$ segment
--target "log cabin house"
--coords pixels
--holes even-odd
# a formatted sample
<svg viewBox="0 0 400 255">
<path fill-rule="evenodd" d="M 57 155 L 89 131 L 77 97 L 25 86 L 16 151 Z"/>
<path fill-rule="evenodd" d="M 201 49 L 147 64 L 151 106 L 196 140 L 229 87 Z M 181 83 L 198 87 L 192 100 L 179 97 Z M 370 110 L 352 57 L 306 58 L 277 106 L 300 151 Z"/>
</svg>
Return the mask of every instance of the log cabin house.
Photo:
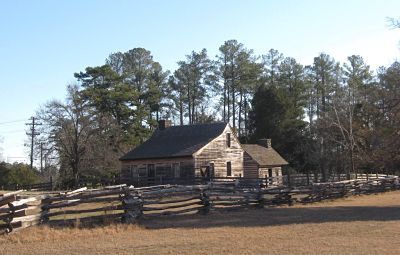
<svg viewBox="0 0 400 255">
<path fill-rule="evenodd" d="M 265 146 L 253 144 L 249 145 L 241 144 L 229 124 L 223 123 L 198 124 L 194 125 L 171 126 L 171 121 L 167 120 L 160 120 L 158 128 L 149 139 L 120 158 L 122 166 L 121 176 L 124 178 L 135 178 L 139 177 L 148 178 L 158 178 L 156 177 L 171 178 L 216 177 L 247 177 L 252 178 L 282 175 L 281 166 L 288 164 L 271 146 L 271 141 L 265 139 L 261 141 Z"/>
<path fill-rule="evenodd" d="M 276 151 L 272 147 L 271 143 L 271 139 L 260 139 L 257 144 L 242 144 L 242 148 L 244 149 L 244 165 L 245 169 L 244 174 L 245 177 L 252 178 L 273 177 L 282 176 L 282 166 L 288 165 L 288 162 Z"/>
</svg>

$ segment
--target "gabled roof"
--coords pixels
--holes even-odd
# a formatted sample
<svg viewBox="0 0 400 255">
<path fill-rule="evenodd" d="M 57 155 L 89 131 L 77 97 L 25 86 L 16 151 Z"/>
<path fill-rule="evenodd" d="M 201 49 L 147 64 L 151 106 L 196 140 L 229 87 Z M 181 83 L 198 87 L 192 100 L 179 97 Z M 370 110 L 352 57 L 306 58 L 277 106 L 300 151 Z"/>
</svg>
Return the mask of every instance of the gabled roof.
<svg viewBox="0 0 400 255">
<path fill-rule="evenodd" d="M 129 160 L 164 158 L 183 157 L 190 156 L 194 153 L 213 140 L 213 139 L 222 134 L 227 125 L 226 123 L 220 123 L 200 124 L 193 125 L 175 126 L 168 127 L 163 130 L 156 130 L 150 139 L 132 150 L 119 159 L 122 161 Z"/>
<path fill-rule="evenodd" d="M 257 144 L 242 144 L 242 148 L 249 154 L 251 158 L 257 162 L 260 166 L 277 166 L 288 165 L 289 163 L 276 151 L 271 147 L 267 148 Z"/>
</svg>

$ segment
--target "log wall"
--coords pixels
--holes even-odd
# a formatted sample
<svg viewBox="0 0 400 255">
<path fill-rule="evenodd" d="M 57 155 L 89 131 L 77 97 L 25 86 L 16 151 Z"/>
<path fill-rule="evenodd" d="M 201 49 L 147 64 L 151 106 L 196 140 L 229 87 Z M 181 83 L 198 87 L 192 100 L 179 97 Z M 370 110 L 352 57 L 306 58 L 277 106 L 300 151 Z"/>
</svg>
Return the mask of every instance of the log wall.
<svg viewBox="0 0 400 255">
<path fill-rule="evenodd" d="M 244 152 L 244 177 L 247 178 L 259 178 L 259 166 L 257 162 L 251 158 L 251 156 L 246 152 Z M 265 177 L 266 176 L 261 176 L 261 178 Z"/>
<path fill-rule="evenodd" d="M 274 166 L 268 167 L 260 167 L 258 163 L 253 159 L 251 157 L 247 152 L 244 152 L 244 177 L 247 178 L 264 178 L 277 177 L 282 176 L 282 170 L 280 166 L 278 167 Z M 270 177 L 269 173 L 269 169 L 272 169 L 272 174 Z"/>
<path fill-rule="evenodd" d="M 269 185 L 276 185 L 281 184 L 282 180 L 280 180 L 277 178 L 275 177 L 282 177 L 282 171 L 281 167 L 260 167 L 259 170 L 259 178 L 262 178 L 267 176 L 269 178 L 273 178 L 272 181 L 269 182 Z M 272 171 L 272 175 L 270 177 L 269 174 L 269 169 L 273 170 Z"/>
<path fill-rule="evenodd" d="M 179 174 L 178 178 L 184 177 L 194 177 L 194 161 L 192 157 L 180 157 L 178 158 L 150 159 L 141 160 L 123 161 L 121 169 L 121 178 L 149 177 L 148 176 L 147 168 L 148 164 L 153 164 L 155 168 L 155 177 L 175 177 L 175 173 L 173 168 L 173 164 L 179 164 Z M 138 169 L 135 171 L 134 169 Z"/>
<path fill-rule="evenodd" d="M 201 169 L 205 167 L 210 166 L 211 163 L 214 164 L 214 177 L 227 177 L 227 162 L 231 162 L 231 175 L 236 177 L 243 176 L 243 154 L 244 152 L 241 146 L 232 129 L 228 124 L 222 134 L 217 137 L 193 155 L 194 157 L 195 175 L 200 177 L 201 173 Z M 230 133 L 230 147 L 227 146 L 227 133 Z"/>
</svg>

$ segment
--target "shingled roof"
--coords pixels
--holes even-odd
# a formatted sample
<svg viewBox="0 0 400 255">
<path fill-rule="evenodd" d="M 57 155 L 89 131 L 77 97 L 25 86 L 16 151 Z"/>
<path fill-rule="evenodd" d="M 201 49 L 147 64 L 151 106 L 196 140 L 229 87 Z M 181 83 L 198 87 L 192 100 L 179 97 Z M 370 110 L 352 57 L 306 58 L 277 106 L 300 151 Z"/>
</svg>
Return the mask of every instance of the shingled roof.
<svg viewBox="0 0 400 255">
<path fill-rule="evenodd" d="M 280 154 L 271 147 L 267 148 L 263 146 L 256 144 L 242 144 L 242 148 L 249 154 L 251 158 L 257 162 L 260 166 L 279 166 L 288 165 L 289 163 L 279 155 Z"/>
<path fill-rule="evenodd" d="M 224 130 L 227 125 L 226 123 L 211 123 L 209 124 L 202 124 L 178 126 L 174 126 L 168 127 L 163 130 L 156 130 L 150 139 L 132 150 L 119 159 L 122 161 L 130 160 L 147 159 L 181 157 L 190 156 L 207 144 L 212 140 L 223 133 Z"/>
</svg>

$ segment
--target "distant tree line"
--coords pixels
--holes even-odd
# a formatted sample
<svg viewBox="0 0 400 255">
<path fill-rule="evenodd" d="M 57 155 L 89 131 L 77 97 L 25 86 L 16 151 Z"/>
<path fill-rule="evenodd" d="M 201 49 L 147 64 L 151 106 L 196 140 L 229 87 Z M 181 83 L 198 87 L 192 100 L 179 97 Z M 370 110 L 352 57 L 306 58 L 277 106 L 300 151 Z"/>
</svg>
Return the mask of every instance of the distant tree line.
<svg viewBox="0 0 400 255">
<path fill-rule="evenodd" d="M 29 165 L 22 163 L 17 163 L 11 164 L 4 162 L 0 162 L 0 189 L 14 188 L 18 185 L 20 186 L 34 184 L 32 183 L 37 183 L 41 181 L 40 174 L 36 169 L 31 169 Z"/>
<path fill-rule="evenodd" d="M 68 86 L 68 97 L 63 101 L 51 100 L 36 113 L 42 124 L 40 132 L 46 148 L 46 158 L 50 165 L 57 165 L 60 177 L 77 181 L 81 177 L 93 176 L 112 177 L 119 172 L 119 157 L 148 138 L 157 126 L 157 119 L 172 119 L 175 125 L 182 125 L 220 121 L 229 122 L 242 142 L 255 142 L 260 138 L 272 138 L 273 145 L 290 163 L 292 171 L 320 173 L 324 176 L 331 173 L 370 172 L 392 173 L 399 171 L 400 161 L 400 63 L 396 62 L 388 67 L 382 67 L 373 72 L 360 55 L 348 56 L 346 63 L 340 63 L 327 54 L 322 53 L 315 57 L 312 64 L 305 66 L 273 49 L 259 56 L 236 40 L 229 40 L 220 45 L 218 56 L 210 57 L 205 49 L 193 51 L 178 63 L 177 69 L 172 72 L 164 70 L 159 62 L 153 59 L 151 52 L 143 48 L 135 48 L 126 52 L 111 53 L 102 66 L 88 67 L 83 71 L 74 74 L 77 83 Z"/>
</svg>

